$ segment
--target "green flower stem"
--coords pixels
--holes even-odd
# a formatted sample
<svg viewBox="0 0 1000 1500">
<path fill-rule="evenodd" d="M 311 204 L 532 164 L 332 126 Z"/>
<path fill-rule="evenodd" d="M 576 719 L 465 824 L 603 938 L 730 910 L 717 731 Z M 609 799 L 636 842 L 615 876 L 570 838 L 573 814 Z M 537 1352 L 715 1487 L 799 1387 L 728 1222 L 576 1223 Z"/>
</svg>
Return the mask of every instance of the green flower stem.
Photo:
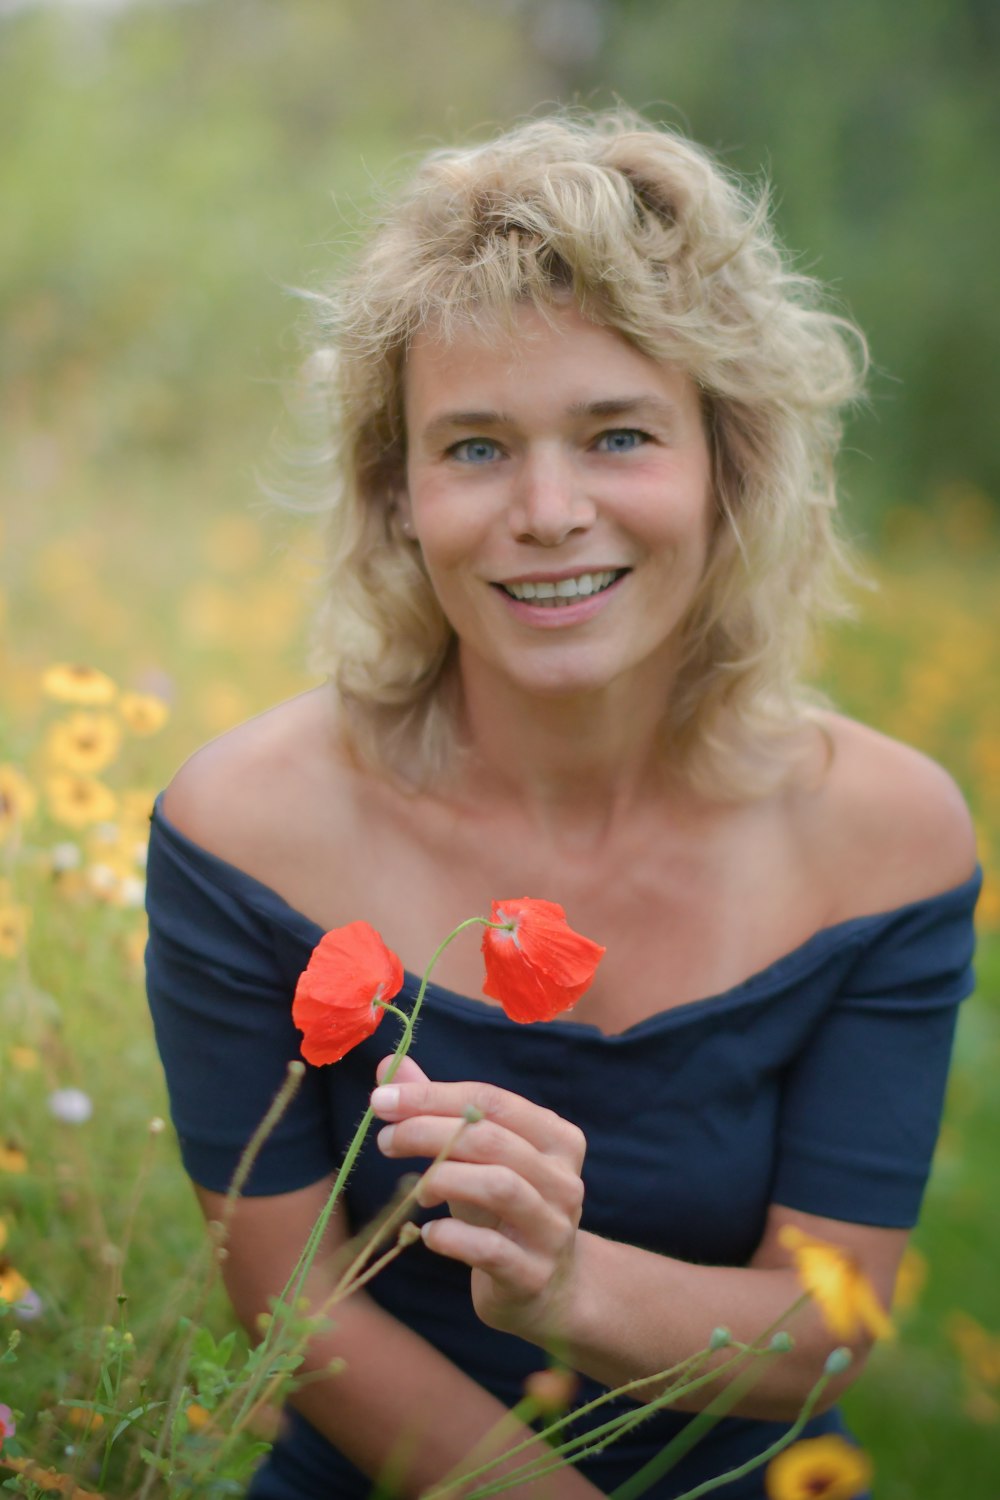
<svg viewBox="0 0 1000 1500">
<path fill-rule="evenodd" d="M 671 1391 L 649 1403 L 636 1415 L 627 1414 L 586 1435 L 584 1441 L 588 1444 L 573 1454 L 571 1462 L 576 1463 L 600 1451 L 662 1407 L 670 1404 L 679 1395 L 716 1381 L 722 1369 L 715 1369 L 682 1390 Z M 673 1466 L 698 1439 L 703 1431 L 718 1421 L 726 1408 L 716 1409 L 721 1397 L 701 1412 L 636 1475 L 625 1485 L 634 1484 L 641 1476 L 644 1481 L 638 1494 L 663 1473 Z M 495 1482 L 472 1491 L 466 1500 L 481 1500 L 517 1485 L 542 1478 L 564 1466 L 557 1456 L 557 1461 L 538 1467 L 527 1465 Z M 730 1404 L 735 1404 L 756 1379 L 753 1371 L 748 1371 L 722 1394 L 727 1395 L 735 1390 Z M 632 1493 L 623 1486 L 613 1492 L 614 1500 Z M 770 1351 L 757 1350 L 762 1356 Z M 689 1441 L 684 1441 L 695 1427 Z M 552 1450 L 555 1457 L 560 1450 Z"/>
<path fill-rule="evenodd" d="M 304 1247 L 275 1305 L 271 1319 L 262 1341 L 262 1369 L 266 1369 L 266 1355 L 277 1340 L 281 1311 L 297 1301 L 313 1263 L 333 1212 L 374 1119 L 374 1110 L 368 1105 L 348 1147 L 326 1203 L 317 1218 Z M 390 1083 L 411 1047 L 414 1030 L 432 971 L 443 952 L 460 933 L 474 925 L 501 927 L 505 925 L 477 916 L 459 923 L 437 947 L 425 969 L 412 1009 L 404 1019 L 403 1031 L 382 1083 Z M 253 1382 L 236 1416 L 236 1426 L 241 1425 L 253 1404 Z M 249 1165 L 244 1172 L 242 1160 L 230 1194 L 234 1199 L 249 1173 Z M 272 1104 L 272 1109 L 251 1141 L 251 1148 L 260 1134 L 262 1144 L 264 1127 L 274 1109 Z M 394 1007 L 390 1007 L 399 1015 L 405 1015 Z"/>
<path fill-rule="evenodd" d="M 520 1483 L 565 1466 L 561 1462 L 551 1463 L 550 1459 L 568 1457 L 571 1463 L 584 1455 L 571 1451 L 589 1443 L 595 1444 L 587 1452 L 596 1451 L 653 1414 L 657 1407 L 651 1402 L 634 1411 L 621 1414 L 598 1427 L 576 1436 L 557 1446 L 553 1444 L 544 1458 L 545 1468 L 539 1469 L 542 1457 L 534 1457 L 493 1484 L 472 1492 L 477 1497 Z M 458 1482 L 467 1483 L 542 1441 L 546 1441 L 569 1424 L 574 1424 L 583 1416 L 642 1385 L 657 1381 L 706 1359 L 709 1351 L 700 1351 L 670 1370 L 656 1373 L 609 1391 L 560 1417 L 544 1428 L 474 1469 L 464 1471 L 456 1477 Z M 717 1371 L 701 1382 L 672 1386 L 657 1403 L 664 1405 L 681 1394 L 715 1378 Z M 455 1479 L 429 1490 L 423 1500 L 435 1500 Z M 595 1443 L 594 1439 L 603 1437 L 604 1441 Z M 512 1411 L 520 1411 L 522 1403 Z"/>
<path fill-rule="evenodd" d="M 289 1062 L 286 1078 L 240 1157 L 235 1174 L 227 1190 L 220 1227 L 221 1235 L 217 1243 L 221 1245 L 243 1188 L 266 1140 L 278 1123 L 290 1104 L 299 1087 L 305 1071 L 304 1063 L 297 1059 Z"/>
<path fill-rule="evenodd" d="M 733 1469 L 702 1483 L 682 1496 L 678 1500 L 696 1500 L 713 1490 L 744 1476 L 767 1463 L 778 1453 L 795 1441 L 807 1423 L 821 1394 L 828 1384 L 830 1377 L 824 1373 L 808 1394 L 798 1417 L 784 1435 L 752 1459 Z"/>
<path fill-rule="evenodd" d="M 765 1352 L 742 1344 L 738 1354 L 703 1376 L 688 1380 L 682 1377 L 701 1367 L 710 1356 L 710 1349 L 699 1351 L 670 1368 L 632 1381 L 608 1391 L 557 1419 L 547 1427 L 475 1470 L 464 1473 L 459 1477 L 465 1483 L 534 1444 L 537 1438 L 546 1440 L 569 1424 L 573 1424 L 599 1407 L 645 1386 L 681 1374 L 665 1391 L 633 1412 L 620 1414 L 598 1427 L 551 1448 L 550 1456 L 572 1455 L 571 1461 L 576 1462 L 584 1453 L 572 1454 L 572 1450 L 590 1444 L 585 1453 L 598 1451 L 680 1397 L 695 1392 L 716 1381 L 720 1375 L 736 1366 L 747 1354 Z M 533 1459 L 505 1478 L 510 1481 L 516 1476 L 520 1482 L 537 1476 L 531 1472 L 539 1460 Z M 440 1490 L 428 1491 L 425 1500 L 433 1500 Z M 488 1491 L 475 1491 L 477 1496 Z"/>
<path fill-rule="evenodd" d="M 370 1256 L 378 1242 L 386 1237 L 409 1213 L 416 1204 L 421 1184 L 433 1169 L 449 1156 L 466 1126 L 466 1121 L 462 1120 L 430 1165 L 402 1198 L 380 1226 L 377 1232 L 364 1246 L 342 1275 L 334 1291 L 323 1307 L 324 1312 L 351 1293 L 360 1282 L 355 1283 L 353 1279 Z M 370 1279 L 370 1272 L 364 1272 L 364 1280 Z"/>
<path fill-rule="evenodd" d="M 737 1354 L 694 1380 L 675 1382 L 665 1391 L 634 1413 L 626 1413 L 551 1450 L 552 1456 L 568 1455 L 573 1462 L 606 1446 L 617 1437 L 625 1434 L 659 1409 L 714 1382 L 721 1376 L 734 1369 L 749 1355 L 770 1352 L 760 1344 L 768 1339 L 810 1299 L 805 1292 L 766 1329 L 754 1345 L 734 1343 Z M 692 1368 L 697 1371 L 712 1352 L 706 1349 L 698 1352 L 674 1366 L 650 1376 L 641 1377 L 609 1391 L 558 1419 L 540 1433 L 534 1435 L 480 1467 L 459 1476 L 462 1482 L 468 1482 L 534 1444 L 537 1438 L 547 1439 L 568 1424 L 573 1423 L 607 1402 Z M 469 1496 L 467 1500 L 483 1500 L 484 1496 L 509 1487 L 515 1478 L 522 1483 L 541 1474 L 535 1468 L 536 1460 L 531 1460 L 495 1486 L 486 1486 Z M 434 1500 L 444 1489 L 440 1486 L 428 1492 L 424 1500 Z M 593 1444 L 584 1450 L 573 1454 L 572 1450 L 584 1444 Z M 563 1466 L 556 1464 L 548 1466 L 544 1472 Z"/>
<path fill-rule="evenodd" d="M 746 1371 L 716 1397 L 705 1410 L 699 1412 L 685 1428 L 635 1475 L 613 1492 L 613 1500 L 633 1500 L 673 1466 L 700 1438 L 708 1430 L 730 1410 L 755 1383 L 756 1371 L 752 1369 Z M 804 1291 L 789 1309 L 764 1330 L 758 1342 L 768 1340 L 810 1300 L 810 1294 Z"/>
</svg>

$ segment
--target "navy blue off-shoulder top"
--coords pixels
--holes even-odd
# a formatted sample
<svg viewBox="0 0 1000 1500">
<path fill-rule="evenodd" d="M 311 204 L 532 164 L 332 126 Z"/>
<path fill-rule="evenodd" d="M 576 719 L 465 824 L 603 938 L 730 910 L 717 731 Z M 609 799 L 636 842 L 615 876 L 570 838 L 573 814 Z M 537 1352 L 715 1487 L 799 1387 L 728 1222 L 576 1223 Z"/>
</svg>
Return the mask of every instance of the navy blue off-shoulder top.
<svg viewBox="0 0 1000 1500">
<path fill-rule="evenodd" d="M 937 1135 L 958 1003 L 972 990 L 973 916 L 980 874 L 942 895 L 822 929 L 793 951 L 725 993 L 662 1010 L 615 1036 L 570 1019 L 519 1027 L 493 1005 L 429 985 L 413 1053 L 427 1074 L 443 1080 L 485 1079 L 538 1101 L 581 1126 L 587 1137 L 583 1226 L 594 1233 L 692 1262 L 741 1266 L 753 1255 L 771 1202 L 822 1216 L 887 1227 L 910 1227 L 916 1221 Z M 224 1192 L 245 1146 L 299 1052 L 300 1035 L 291 1021 L 291 993 L 323 930 L 264 885 L 186 839 L 156 808 L 148 864 L 148 992 L 184 1166 L 196 1183 Z M 538 1348 L 480 1324 L 471 1305 L 467 1269 L 417 1244 L 370 1284 L 374 1298 L 509 1405 L 518 1399 L 524 1377 L 544 1362 Z M 334 1067 L 308 1068 L 297 1097 L 259 1156 L 245 1192 L 264 1196 L 298 1189 L 335 1171 L 369 1097 L 376 1064 L 393 1046 L 390 1020 Z M 249 1491 L 258 1500 L 351 1500 L 369 1495 L 370 1484 L 297 1414 L 289 1411 L 289 1426 Z M 780 1424 L 728 1417 L 649 1494 L 663 1500 L 743 1462 L 781 1434 Z M 690 1419 L 666 1411 L 581 1467 L 601 1490 L 611 1492 Z M 369 1139 L 345 1193 L 348 1218 L 359 1228 L 385 1204 L 400 1174 L 423 1164 L 386 1160 Z M 715 1492 L 724 1500 L 760 1500 L 760 1472 Z M 841 1429 L 836 1411 L 811 1421 L 806 1436 Z M 409 974 L 397 1003 L 407 1008 L 420 981 Z M 581 1402 L 599 1389 L 585 1380 Z"/>
</svg>

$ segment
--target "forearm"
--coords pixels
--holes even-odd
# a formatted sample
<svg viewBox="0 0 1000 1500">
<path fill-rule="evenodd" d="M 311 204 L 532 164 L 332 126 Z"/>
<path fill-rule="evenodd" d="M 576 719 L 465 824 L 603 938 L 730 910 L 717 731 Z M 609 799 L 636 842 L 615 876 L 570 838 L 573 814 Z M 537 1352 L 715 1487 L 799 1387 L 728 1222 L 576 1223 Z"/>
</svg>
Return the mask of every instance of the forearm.
<svg viewBox="0 0 1000 1500">
<path fill-rule="evenodd" d="M 344 1360 L 343 1370 L 325 1380 L 310 1381 L 291 1398 L 295 1406 L 325 1437 L 370 1478 L 383 1480 L 400 1497 L 418 1497 L 453 1473 L 460 1474 L 474 1466 L 468 1457 L 474 1449 L 479 1463 L 530 1438 L 534 1445 L 488 1473 L 490 1481 L 531 1458 L 545 1459 L 552 1451 L 494 1397 L 411 1330 L 360 1292 L 336 1309 L 332 1331 L 312 1341 L 306 1367 L 321 1370 L 335 1357 Z M 520 1495 L 544 1494 L 548 1500 L 595 1500 L 599 1492 L 574 1471 L 569 1470 L 511 1492 Z M 447 1492 L 455 1497 L 468 1493 L 475 1485 L 459 1485 Z"/>
<path fill-rule="evenodd" d="M 706 1349 L 714 1327 L 725 1326 L 738 1342 L 751 1343 L 780 1326 L 794 1338 L 793 1350 L 760 1362 L 757 1382 L 735 1408 L 738 1414 L 768 1420 L 793 1420 L 823 1368 L 825 1358 L 838 1343 L 810 1304 L 800 1307 L 791 1319 L 784 1315 L 801 1297 L 802 1289 L 791 1268 L 715 1267 L 689 1264 L 584 1233 L 578 1237 L 575 1272 L 563 1327 L 568 1359 L 577 1369 L 612 1388 L 667 1369 Z M 680 1410 L 700 1410 L 720 1392 L 718 1380 L 676 1403 Z M 711 1370 L 732 1359 L 732 1348 L 712 1355 L 701 1371 Z M 846 1380 L 824 1392 L 823 1406 L 830 1404 Z M 637 1395 L 646 1401 L 662 1388 L 651 1384 Z"/>
</svg>

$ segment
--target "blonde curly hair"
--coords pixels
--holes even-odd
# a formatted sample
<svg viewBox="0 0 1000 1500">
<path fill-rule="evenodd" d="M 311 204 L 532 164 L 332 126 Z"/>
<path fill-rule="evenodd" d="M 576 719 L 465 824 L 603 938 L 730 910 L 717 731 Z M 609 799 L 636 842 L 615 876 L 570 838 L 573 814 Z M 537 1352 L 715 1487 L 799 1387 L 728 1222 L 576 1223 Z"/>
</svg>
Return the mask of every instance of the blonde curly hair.
<svg viewBox="0 0 1000 1500">
<path fill-rule="evenodd" d="M 714 795 L 750 796 L 778 783 L 788 764 L 787 748 L 814 709 L 801 678 L 815 624 L 843 607 L 841 583 L 850 563 L 834 528 L 834 464 L 844 405 L 860 395 L 866 362 L 864 338 L 851 323 L 823 308 L 821 287 L 791 268 L 770 227 L 766 196 L 739 182 L 691 140 L 621 110 L 591 115 L 567 114 L 530 121 L 478 147 L 433 151 L 383 215 L 353 268 L 334 291 L 312 294 L 314 353 L 306 367 L 313 412 L 323 421 L 328 572 L 312 660 L 341 695 L 351 744 L 364 762 L 411 783 L 425 784 L 446 768 L 460 749 L 460 703 L 452 632 L 423 569 L 418 547 L 402 535 L 395 508 L 405 482 L 404 375 L 408 348 L 417 331 L 432 323 L 441 337 L 511 315 L 525 301 L 544 311 L 571 296 L 587 318 L 618 332 L 646 356 L 683 369 L 700 390 L 713 461 L 718 513 L 706 573 L 682 628 L 682 669 L 664 711 L 665 745 L 691 782 Z"/>
</svg>

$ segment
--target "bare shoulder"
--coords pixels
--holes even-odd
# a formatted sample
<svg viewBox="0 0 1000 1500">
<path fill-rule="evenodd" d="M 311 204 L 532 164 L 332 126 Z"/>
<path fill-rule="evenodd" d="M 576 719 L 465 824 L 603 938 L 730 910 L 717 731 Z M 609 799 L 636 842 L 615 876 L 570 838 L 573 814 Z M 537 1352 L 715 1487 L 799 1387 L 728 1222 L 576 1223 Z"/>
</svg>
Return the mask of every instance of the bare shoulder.
<svg viewBox="0 0 1000 1500">
<path fill-rule="evenodd" d="M 831 752 L 823 785 L 812 803 L 806 822 L 809 840 L 822 856 L 834 903 L 842 908 L 838 915 L 854 915 L 889 909 L 940 894 L 968 880 L 976 865 L 974 825 L 962 794 L 950 774 L 926 755 L 869 727 L 834 713 L 822 717 Z"/>
<path fill-rule="evenodd" d="M 293 849 L 301 856 L 303 836 L 316 821 L 317 808 L 329 819 L 343 801 L 337 794 L 338 768 L 342 763 L 332 698 L 320 688 L 283 703 L 238 726 L 202 747 L 180 768 L 163 795 L 163 815 L 193 842 L 240 868 L 264 878 Z"/>
</svg>

